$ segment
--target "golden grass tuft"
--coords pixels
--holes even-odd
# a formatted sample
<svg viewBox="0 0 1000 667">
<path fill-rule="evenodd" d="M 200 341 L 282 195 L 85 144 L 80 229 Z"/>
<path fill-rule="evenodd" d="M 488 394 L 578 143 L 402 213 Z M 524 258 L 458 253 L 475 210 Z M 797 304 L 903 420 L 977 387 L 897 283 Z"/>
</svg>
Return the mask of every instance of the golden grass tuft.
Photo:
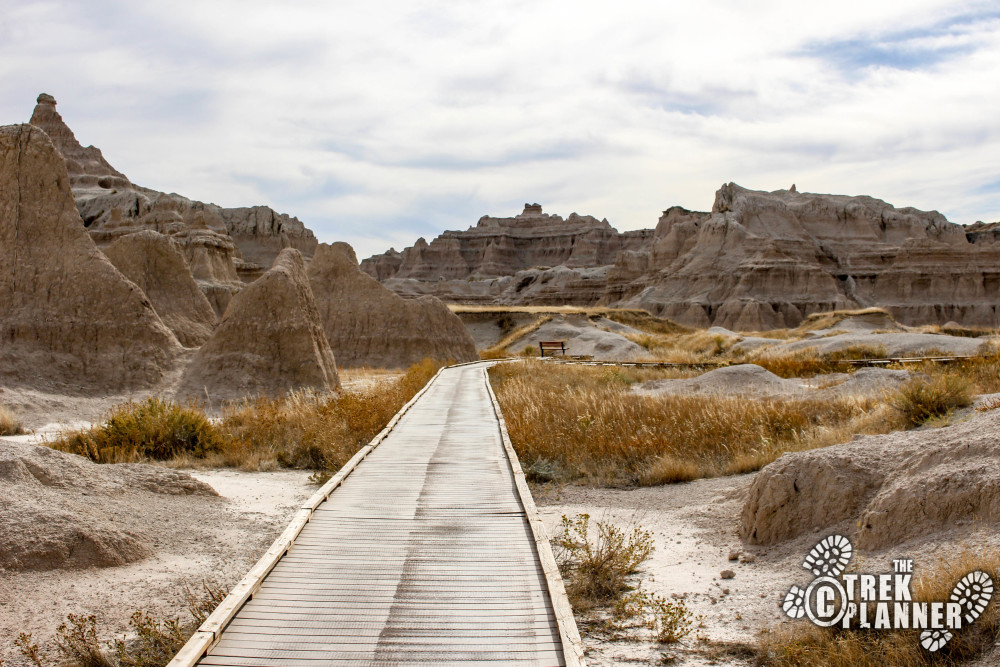
<svg viewBox="0 0 1000 667">
<path fill-rule="evenodd" d="M 804 620 L 784 624 L 772 632 L 764 635 L 758 647 L 757 664 L 777 667 L 910 667 L 955 665 L 970 661 L 993 647 L 1000 627 L 1000 613 L 995 599 L 976 622 L 956 632 L 955 637 L 938 653 L 930 653 L 919 645 L 919 630 L 868 631 L 857 629 L 819 628 Z M 915 577 L 913 595 L 915 601 L 944 601 L 948 599 L 955 584 L 963 575 L 975 570 L 985 570 L 995 582 L 1000 581 L 1000 551 L 985 552 L 966 549 L 956 556 L 941 559 L 925 574 Z"/>
<path fill-rule="evenodd" d="M 891 412 L 876 400 L 850 397 L 822 400 L 753 398 L 745 396 L 646 396 L 630 392 L 628 379 L 602 368 L 527 362 L 500 365 L 490 371 L 515 449 L 526 470 L 543 464 L 550 479 L 612 485 L 654 484 L 756 470 L 786 452 L 841 442 L 858 433 L 882 433 L 898 425 Z"/>
<path fill-rule="evenodd" d="M 889 402 L 892 407 L 899 412 L 908 428 L 916 428 L 931 419 L 944 416 L 958 408 L 966 407 L 972 404 L 972 382 L 964 376 L 952 373 L 943 373 L 930 377 L 915 377 L 909 380 L 890 396 Z"/>
<path fill-rule="evenodd" d="M 206 457 L 209 453 L 219 451 L 223 444 L 221 433 L 196 406 L 182 406 L 165 399 L 154 397 L 140 402 L 129 402 L 113 407 L 102 425 L 72 434 L 49 444 L 56 449 L 84 456 L 98 463 L 117 463 L 149 460 L 164 461 L 180 456 Z"/>
<path fill-rule="evenodd" d="M 18 417 L 8 408 L 4 406 L 0 406 L 0 436 L 13 435 L 17 435 L 24 432 L 22 423 Z"/>
<path fill-rule="evenodd" d="M 684 333 L 672 334 L 644 333 L 638 334 L 623 334 L 626 338 L 648 350 L 652 359 L 669 363 L 702 363 L 708 361 L 728 360 L 723 356 L 739 338 L 701 331 Z"/>
<path fill-rule="evenodd" d="M 812 347 L 785 354 L 769 354 L 765 349 L 760 355 L 744 360 L 748 363 L 754 363 L 783 378 L 802 377 L 810 377 L 823 374 L 850 372 L 856 369 L 845 360 L 864 359 L 883 359 L 887 357 L 887 351 L 883 346 L 856 345 L 820 355 L 816 348 Z"/>
<path fill-rule="evenodd" d="M 873 307 L 864 309 L 848 310 L 839 310 L 813 313 L 809 315 L 796 327 L 796 331 L 803 332 L 825 329 L 833 327 L 844 320 L 849 318 L 871 316 L 883 316 L 891 321 L 895 322 L 890 313 L 884 308 Z"/>
</svg>

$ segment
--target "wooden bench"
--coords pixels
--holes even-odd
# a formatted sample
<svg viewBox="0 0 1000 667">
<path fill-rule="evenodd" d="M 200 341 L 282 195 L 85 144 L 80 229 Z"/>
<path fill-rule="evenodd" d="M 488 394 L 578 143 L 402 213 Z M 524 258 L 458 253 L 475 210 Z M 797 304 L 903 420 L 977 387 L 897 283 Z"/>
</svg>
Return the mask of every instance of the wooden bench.
<svg viewBox="0 0 1000 667">
<path fill-rule="evenodd" d="M 566 341 L 539 341 L 540 355 L 545 358 L 547 352 L 551 352 L 553 355 L 557 353 L 565 356 L 566 350 Z"/>
</svg>

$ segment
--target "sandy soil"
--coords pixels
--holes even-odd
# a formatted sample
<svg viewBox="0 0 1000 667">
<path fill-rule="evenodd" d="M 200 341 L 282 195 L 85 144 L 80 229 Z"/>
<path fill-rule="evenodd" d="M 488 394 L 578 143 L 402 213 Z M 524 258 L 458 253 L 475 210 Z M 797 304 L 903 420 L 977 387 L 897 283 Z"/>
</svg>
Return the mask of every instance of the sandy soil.
<svg viewBox="0 0 1000 667">
<path fill-rule="evenodd" d="M 300 503 L 316 490 L 307 480 L 309 473 L 301 471 L 250 473 L 228 470 L 191 472 L 194 477 L 211 485 L 221 497 L 191 496 L 157 496 L 149 501 L 157 506 L 142 508 L 149 516 L 147 530 L 157 539 L 155 556 L 123 567 L 27 572 L 0 571 L 0 660 L 8 660 L 8 666 L 26 664 L 12 643 L 19 633 L 28 632 L 54 656 L 51 639 L 68 614 L 97 614 L 99 631 L 107 638 L 126 631 L 130 614 L 141 609 L 161 618 L 186 617 L 185 587 L 197 588 L 204 580 L 230 586 L 238 581 L 284 528 Z"/>
<path fill-rule="evenodd" d="M 659 664 L 664 654 L 676 660 L 670 664 L 697 665 L 752 665 L 744 646 L 755 644 L 761 631 L 788 621 L 779 607 L 791 584 L 805 584 L 813 577 L 801 567 L 804 556 L 825 534 L 819 532 L 769 547 L 747 547 L 738 538 L 737 528 L 746 493 L 756 474 L 750 474 L 660 487 L 624 490 L 574 487 L 550 488 L 535 486 L 532 491 L 551 537 L 558 534 L 561 515 L 591 514 L 592 520 L 610 521 L 622 527 L 637 523 L 654 534 L 656 550 L 639 577 L 644 589 L 667 598 L 680 597 L 694 614 L 702 616 L 703 627 L 675 646 L 660 646 L 650 641 L 605 641 L 588 635 L 584 637 L 588 665 Z M 914 557 L 917 575 L 922 564 L 930 565 L 963 548 L 996 547 L 1000 541 L 992 532 L 971 527 L 946 537 L 916 540 L 883 551 L 858 554 L 864 571 L 886 572 L 893 557 Z M 736 576 L 725 580 L 719 575 L 728 568 Z"/>
</svg>

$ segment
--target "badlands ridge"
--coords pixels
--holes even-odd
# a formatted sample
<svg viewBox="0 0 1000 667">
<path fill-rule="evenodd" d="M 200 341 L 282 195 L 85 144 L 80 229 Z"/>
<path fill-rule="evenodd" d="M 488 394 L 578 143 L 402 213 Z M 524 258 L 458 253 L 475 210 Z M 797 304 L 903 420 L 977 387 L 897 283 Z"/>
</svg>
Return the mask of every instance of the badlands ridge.
<svg viewBox="0 0 1000 667">
<path fill-rule="evenodd" d="M 401 295 L 431 294 L 449 302 L 486 304 L 610 306 L 643 309 L 686 325 L 700 327 L 719 326 L 738 331 L 756 331 L 797 326 L 809 313 L 882 306 L 898 321 L 910 325 L 956 322 L 969 326 L 995 327 L 1000 325 L 996 296 L 1000 287 L 1000 224 L 978 224 L 966 227 L 949 222 L 939 212 L 896 207 L 872 197 L 799 193 L 795 188 L 761 193 L 730 183 L 718 190 L 711 212 L 694 212 L 675 206 L 664 211 L 655 228 L 620 233 L 605 220 L 571 214 L 568 219 L 543 213 L 539 204 L 525 205 L 523 213 L 511 218 L 484 217 L 466 231 L 447 231 L 429 243 L 421 239 L 401 253 L 394 250 L 363 260 L 361 268 Z"/>
</svg>

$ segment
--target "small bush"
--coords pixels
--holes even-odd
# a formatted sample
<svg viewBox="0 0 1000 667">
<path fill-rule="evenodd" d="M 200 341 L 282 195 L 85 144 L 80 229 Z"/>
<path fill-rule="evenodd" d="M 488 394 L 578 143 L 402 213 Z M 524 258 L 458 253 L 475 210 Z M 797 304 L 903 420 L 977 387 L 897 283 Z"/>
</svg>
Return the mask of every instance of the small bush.
<svg viewBox="0 0 1000 667">
<path fill-rule="evenodd" d="M 57 664 L 79 667 L 165 667 L 173 657 L 228 593 L 226 589 L 213 583 L 203 582 L 203 591 L 197 592 L 186 589 L 185 596 L 192 622 L 184 623 L 177 619 L 160 620 L 143 611 L 134 612 L 129 623 L 134 638 L 123 637 L 103 642 L 97 633 L 97 619 L 95 615 L 88 616 L 69 614 L 66 621 L 58 627 L 55 642 L 61 659 Z M 34 667 L 47 667 L 52 663 L 28 634 L 22 633 L 14 643 L 23 655 Z"/>
<path fill-rule="evenodd" d="M 21 653 L 30 663 L 36 667 L 44 667 L 47 660 L 47 655 L 41 651 L 37 643 L 33 642 L 31 633 L 20 633 L 18 637 L 15 641 L 15 645 Z"/>
<path fill-rule="evenodd" d="M 929 379 L 923 378 L 913 378 L 900 387 L 889 399 L 890 405 L 901 414 L 908 428 L 914 428 L 923 424 L 930 419 L 943 416 L 957 408 L 965 407 L 972 404 L 971 383 L 964 377 L 952 374 L 944 374 Z"/>
<path fill-rule="evenodd" d="M 683 600 L 669 601 L 663 598 L 652 598 L 651 603 L 654 613 L 651 625 L 656 634 L 657 641 L 661 643 L 676 643 L 689 634 L 693 628 L 694 616 L 687 608 Z"/>
<path fill-rule="evenodd" d="M 68 614 L 67 623 L 61 624 L 57 629 L 56 643 L 60 653 L 68 663 L 82 667 L 115 667 L 115 663 L 109 659 L 101 645 L 97 635 L 95 615 L 79 616 Z"/>
<path fill-rule="evenodd" d="M 630 589 L 627 580 L 654 551 L 653 534 L 636 525 L 625 531 L 608 522 L 595 522 L 596 536 L 590 533 L 590 515 L 581 514 L 572 519 L 564 515 L 562 519 L 562 533 L 555 541 L 561 562 L 568 580 L 567 594 L 574 609 L 585 610 L 598 606 L 611 604 Z"/>
<path fill-rule="evenodd" d="M 0 406 L 0 436 L 15 435 L 23 433 L 22 423 L 12 411 L 4 406 Z"/>
<path fill-rule="evenodd" d="M 54 448 L 84 456 L 98 463 L 113 463 L 152 460 L 164 461 L 182 455 L 201 458 L 220 449 L 223 443 L 219 433 L 201 410 L 191 406 L 181 406 L 169 400 L 153 397 L 141 402 L 128 402 L 114 407 L 101 426 L 73 434 L 52 444 Z"/>
<path fill-rule="evenodd" d="M 136 638 L 129 642 L 125 638 L 115 640 L 112 645 L 118 667 L 148 667 L 166 665 L 185 643 L 192 632 L 182 626 L 178 619 L 159 620 L 142 611 L 136 611 L 131 618 L 129 624 Z"/>
</svg>

